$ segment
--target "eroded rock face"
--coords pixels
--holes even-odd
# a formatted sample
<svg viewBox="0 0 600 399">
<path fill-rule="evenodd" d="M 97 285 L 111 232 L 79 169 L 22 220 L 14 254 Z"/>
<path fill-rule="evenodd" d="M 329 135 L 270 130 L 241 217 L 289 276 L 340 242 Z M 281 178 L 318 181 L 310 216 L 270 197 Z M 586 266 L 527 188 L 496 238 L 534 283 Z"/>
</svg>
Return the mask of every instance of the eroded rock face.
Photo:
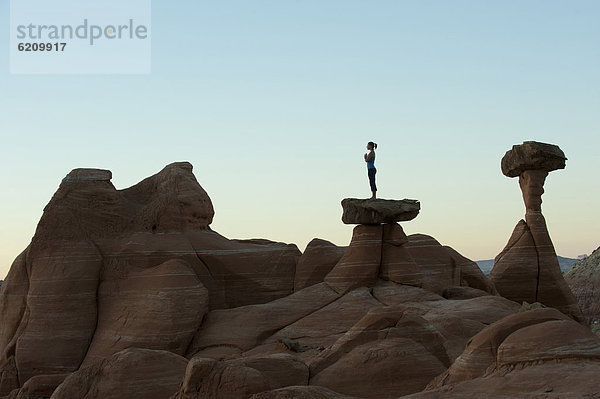
<svg viewBox="0 0 600 399">
<path fill-rule="evenodd" d="M 574 266 L 565 273 L 564 277 L 571 289 L 582 311 L 586 323 L 592 326 L 592 328 L 600 334 L 600 248 L 598 248 L 588 257 L 579 261 Z"/>
<path fill-rule="evenodd" d="M 254 394 L 289 386 L 302 385 L 307 385 L 309 375 L 307 365 L 288 354 L 282 353 L 271 355 L 246 357 L 225 361 L 219 361 L 209 358 L 193 357 L 188 364 L 183 382 L 178 392 L 171 399 L 238 399 L 247 398 Z"/>
<path fill-rule="evenodd" d="M 391 338 L 360 345 L 353 349 L 334 364 L 310 380 L 312 384 L 324 386 L 338 392 L 352 396 L 386 398 L 396 398 L 403 395 L 422 390 L 430 379 L 444 371 L 444 366 L 420 344 L 408 338 Z"/>
<path fill-rule="evenodd" d="M 128 347 L 139 346 L 183 354 L 200 326 L 203 314 L 208 310 L 268 302 L 293 292 L 295 266 L 300 254 L 296 246 L 264 240 L 230 240 L 209 229 L 214 213 L 211 200 L 193 176 L 191 164 L 183 162 L 169 165 L 158 173 L 127 189 L 117 190 L 110 181 L 111 173 L 105 170 L 77 169 L 68 174 L 46 207 L 30 245 L 15 261 L 0 292 L 0 396 L 22 386 L 33 376 L 71 373 L 88 364 Z"/>
<path fill-rule="evenodd" d="M 346 247 L 339 247 L 328 241 L 316 238 L 309 242 L 305 250 L 299 259 L 296 266 L 294 282 L 294 291 L 298 291 L 312 285 L 323 282 L 325 277 L 338 262 L 344 254 Z"/>
<path fill-rule="evenodd" d="M 559 397 L 574 398 L 597 394 L 597 379 L 590 377 L 600 369 L 600 339 L 591 332 L 588 328 L 577 323 L 555 309 L 547 308 L 528 311 L 509 316 L 487 327 L 471 339 L 463 353 L 450 368 L 431 382 L 423 393 L 408 396 L 412 398 L 437 398 L 441 397 L 458 398 L 494 397 L 520 397 L 551 392 Z M 592 380 L 580 379 L 581 373 Z"/>
<path fill-rule="evenodd" d="M 357 398 L 344 395 L 338 393 L 330 390 L 324 387 L 316 386 L 289 386 L 291 387 L 282 388 L 253 395 L 250 399 L 357 399 Z"/>
<path fill-rule="evenodd" d="M 503 252 L 496 257 L 495 264 L 490 276 L 500 294 L 519 303 L 526 302 L 530 303 L 539 302 L 547 306 L 554 307 L 580 321 L 582 316 L 575 298 L 562 275 L 551 240 L 548 234 L 543 215 L 539 214 L 528 214 L 526 218 L 528 222 L 522 220 L 516 226 L 512 236 Z"/>
<path fill-rule="evenodd" d="M 98 316 L 96 329 L 82 366 L 82 368 L 129 347 L 138 347 L 150 349 L 167 349 L 172 352 L 183 356 L 208 310 L 208 292 L 193 271 L 181 260 L 171 260 L 155 267 L 130 272 L 126 278 L 102 281 L 98 289 Z"/>
<path fill-rule="evenodd" d="M 32 243 L 16 260 L 0 291 L 0 397 L 12 393 L 10 399 L 68 398 L 283 399 L 395 398 L 411 394 L 435 397 L 492 397 L 501 387 L 519 397 L 554 383 L 561 373 L 569 374 L 560 381 L 581 382 L 582 387 L 557 384 L 561 397 L 586 391 L 585 381 L 570 375 L 581 370 L 591 382 L 593 376 L 581 367 L 599 371 L 600 349 L 597 336 L 559 311 L 536 302 L 534 311 L 497 293 L 525 297 L 573 314 L 549 259 L 553 250 L 543 218 L 537 208 L 541 174 L 523 172 L 524 197 L 529 209 L 499 261 L 500 290 L 484 276 L 475 263 L 423 233 L 407 236 L 397 222 L 357 225 L 350 246 L 344 249 L 322 240 L 313 240 L 301 257 L 295 246 L 261 239 L 230 240 L 210 230 L 212 204 L 191 173 L 191 164 L 172 164 L 158 174 L 127 190 L 116 190 L 110 182 L 110 171 L 78 169 L 68 176 L 46 210 Z M 530 290 L 531 261 L 531 247 L 535 248 L 535 290 Z M 503 375 L 516 385 L 507 387 Z M 536 380 L 528 386 L 527 378 Z"/>
<path fill-rule="evenodd" d="M 453 383 L 484 376 L 490 368 L 494 369 L 499 367 L 498 357 L 500 352 L 500 347 L 506 338 L 515 332 L 523 328 L 545 322 L 558 320 L 569 321 L 568 317 L 554 309 L 547 308 L 510 315 L 495 323 L 485 328 L 470 340 L 464 351 L 449 369 L 428 385 L 428 389 L 433 389 Z M 571 320 L 571 327 L 577 328 L 581 327 Z"/>
<path fill-rule="evenodd" d="M 265 338 L 285 327 L 290 325 L 335 301 L 339 298 L 339 294 L 332 290 L 323 282 L 306 288 L 291 295 L 265 304 L 251 305 L 232 309 L 214 310 L 208 314 L 202 326 L 199 330 L 190 348 L 190 355 L 196 354 L 200 351 L 219 346 L 234 347 L 242 351 L 246 351 L 258 345 Z"/>
<path fill-rule="evenodd" d="M 52 394 L 51 399 L 71 399 L 76 398 L 99 399 L 119 399 L 123 398 L 140 399 L 167 399 L 176 392 L 183 378 L 187 364 L 187 359 L 167 351 L 159 351 L 136 348 L 130 348 L 119 352 L 106 359 L 87 367 L 82 368 L 65 379 Z"/>
<path fill-rule="evenodd" d="M 539 302 L 547 306 L 554 307 L 578 320 L 583 319 L 574 296 L 563 278 L 554 248 L 541 210 L 543 186 L 549 171 L 564 168 L 566 158 L 558 146 L 534 142 L 526 142 L 521 145 L 513 146 L 512 150 L 508 151 L 502 160 L 502 172 L 509 177 L 519 176 L 519 184 L 521 188 L 526 209 L 525 219 L 518 223 L 504 250 L 496 257 L 490 278 L 502 296 L 518 302 Z"/>
<path fill-rule="evenodd" d="M 327 275 L 324 280 L 335 291 L 342 294 L 361 286 L 371 287 L 380 279 L 392 281 L 396 283 L 425 288 L 427 290 L 441 295 L 446 288 L 456 286 L 471 286 L 485 291 L 491 294 L 497 294 L 494 286 L 488 278 L 484 276 L 475 263 L 459 254 L 451 248 L 442 246 L 438 241 L 431 237 L 423 234 L 406 235 L 398 223 L 377 225 L 359 225 L 354 228 L 352 241 L 340 260 Z"/>
<path fill-rule="evenodd" d="M 346 198 L 341 201 L 343 209 L 342 221 L 346 224 L 371 224 L 392 223 L 412 220 L 417 216 L 420 210 L 420 201 L 407 199 L 402 200 L 368 199 Z"/>
</svg>

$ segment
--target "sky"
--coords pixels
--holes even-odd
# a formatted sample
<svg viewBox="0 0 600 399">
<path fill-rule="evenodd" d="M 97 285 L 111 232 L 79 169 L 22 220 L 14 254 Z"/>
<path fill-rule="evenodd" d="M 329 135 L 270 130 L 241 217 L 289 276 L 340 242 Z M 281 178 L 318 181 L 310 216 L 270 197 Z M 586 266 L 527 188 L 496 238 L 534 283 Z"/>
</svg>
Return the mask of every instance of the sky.
<svg viewBox="0 0 600 399">
<path fill-rule="evenodd" d="M 413 198 L 421 201 L 421 215 L 402 225 L 407 234 L 426 233 L 474 260 L 494 258 L 504 247 L 515 225 L 525 214 L 518 181 L 501 175 L 500 159 L 511 146 L 530 139 L 560 145 L 568 158 L 566 170 L 552 171 L 546 181 L 543 210 L 557 253 L 572 258 L 600 247 L 600 189 L 597 174 L 600 169 L 600 1 L 509 0 L 479 1 L 451 0 L 339 1 L 335 0 L 209 1 L 152 2 L 152 73 L 144 75 L 14 75 L 9 72 L 9 3 L 0 0 L 0 136 L 0 177 L 4 183 L 0 200 L 0 278 L 5 276 L 14 258 L 29 244 L 45 206 L 64 177 L 71 169 L 82 167 L 111 169 L 115 187 L 125 189 L 174 161 L 191 161 L 198 181 L 210 195 L 216 212 L 212 228 L 230 238 L 263 238 L 297 244 L 301 250 L 316 236 L 340 245 L 349 244 L 353 226 L 341 223 L 341 198 L 370 196 L 364 153 L 367 141 L 376 141 L 378 196 L 392 199 Z"/>
</svg>

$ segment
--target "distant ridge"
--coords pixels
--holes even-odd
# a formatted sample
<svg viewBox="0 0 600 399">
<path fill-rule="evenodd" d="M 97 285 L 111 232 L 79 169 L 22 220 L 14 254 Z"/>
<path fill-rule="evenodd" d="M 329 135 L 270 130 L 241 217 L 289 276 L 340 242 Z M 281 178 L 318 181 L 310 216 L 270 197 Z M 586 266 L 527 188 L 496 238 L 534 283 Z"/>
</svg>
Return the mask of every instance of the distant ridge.
<svg viewBox="0 0 600 399">
<path fill-rule="evenodd" d="M 561 270 L 563 273 L 570 269 L 573 265 L 579 261 L 580 259 L 569 258 L 557 256 Z M 476 262 L 479 267 L 485 275 L 489 275 L 493 267 L 494 262 L 493 258 L 488 260 L 480 260 Z"/>
</svg>

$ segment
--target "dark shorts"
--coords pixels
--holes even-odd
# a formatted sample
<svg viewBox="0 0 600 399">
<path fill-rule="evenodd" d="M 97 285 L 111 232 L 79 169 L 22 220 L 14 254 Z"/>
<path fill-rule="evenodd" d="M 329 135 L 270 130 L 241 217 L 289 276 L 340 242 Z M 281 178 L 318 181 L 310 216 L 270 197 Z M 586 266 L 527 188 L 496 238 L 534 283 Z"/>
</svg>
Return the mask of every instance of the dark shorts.
<svg viewBox="0 0 600 399">
<path fill-rule="evenodd" d="M 376 168 L 368 168 L 368 174 L 371 191 L 377 191 L 375 180 Z"/>
</svg>

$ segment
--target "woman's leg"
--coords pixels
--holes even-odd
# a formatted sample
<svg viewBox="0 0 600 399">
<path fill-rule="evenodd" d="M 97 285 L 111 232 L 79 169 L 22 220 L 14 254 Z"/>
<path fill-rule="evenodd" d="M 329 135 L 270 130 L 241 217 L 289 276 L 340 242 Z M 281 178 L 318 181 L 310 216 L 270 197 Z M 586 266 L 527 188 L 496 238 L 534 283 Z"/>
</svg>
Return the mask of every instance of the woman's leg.
<svg viewBox="0 0 600 399">
<path fill-rule="evenodd" d="M 372 168 L 370 169 L 368 169 L 368 173 L 370 185 L 372 193 L 372 197 L 371 198 L 375 199 L 376 197 L 376 192 L 377 190 L 375 180 L 376 169 Z"/>
</svg>

